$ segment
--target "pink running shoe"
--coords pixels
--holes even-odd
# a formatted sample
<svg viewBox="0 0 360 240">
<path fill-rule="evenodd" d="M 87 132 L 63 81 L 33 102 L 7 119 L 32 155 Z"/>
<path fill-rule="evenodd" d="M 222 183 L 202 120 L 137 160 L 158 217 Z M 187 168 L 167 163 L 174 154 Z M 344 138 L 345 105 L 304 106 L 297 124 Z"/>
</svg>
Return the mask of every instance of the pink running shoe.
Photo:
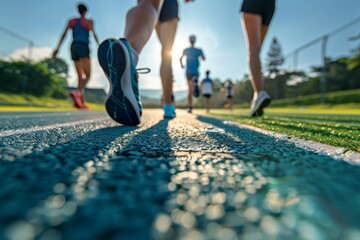
<svg viewBox="0 0 360 240">
<path fill-rule="evenodd" d="M 75 89 L 77 90 L 74 90 L 70 92 L 70 96 L 73 100 L 74 104 L 75 107 L 80 109 L 83 108 L 82 97 L 82 96 L 79 90 Z"/>
</svg>

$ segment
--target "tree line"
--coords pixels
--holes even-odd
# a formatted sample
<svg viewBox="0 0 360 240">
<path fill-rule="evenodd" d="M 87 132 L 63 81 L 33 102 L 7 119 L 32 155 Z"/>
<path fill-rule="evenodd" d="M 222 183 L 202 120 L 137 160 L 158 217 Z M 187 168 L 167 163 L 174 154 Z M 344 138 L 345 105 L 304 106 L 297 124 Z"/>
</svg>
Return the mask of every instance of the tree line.
<svg viewBox="0 0 360 240">
<path fill-rule="evenodd" d="M 18 94 L 29 94 L 40 97 L 51 97 L 61 99 L 67 98 L 67 89 L 68 65 L 64 60 L 56 58 L 49 58 L 35 63 L 31 62 L 25 59 L 16 61 L 10 60 L 0 59 L 0 92 Z M 324 66 L 313 66 L 309 72 L 301 71 L 291 71 L 283 69 L 284 58 L 281 46 L 278 40 L 274 38 L 270 46 L 264 66 L 264 77 L 265 87 L 273 99 L 295 98 L 312 94 L 316 94 L 320 92 L 320 81 Z M 325 66 L 326 92 L 332 92 L 356 89 L 360 88 L 360 46 L 348 56 L 332 59 L 327 57 Z M 248 105 L 252 99 L 252 89 L 249 75 L 244 75 L 242 79 L 238 80 L 231 80 L 235 83 L 235 88 L 234 104 Z M 215 85 L 214 94 L 212 98 L 212 105 L 215 107 L 221 107 L 225 101 L 224 84 L 229 79 L 220 79 L 218 78 L 214 80 Z M 201 105 L 202 101 L 201 96 L 197 105 Z"/>
<path fill-rule="evenodd" d="M 54 58 L 50 58 L 34 63 L 26 59 L 18 60 L 10 60 L 0 59 L 0 92 L 14 94 L 27 94 L 39 97 L 50 97 L 60 99 L 65 99 L 67 96 L 67 91 L 68 65 L 62 59 Z"/>
<path fill-rule="evenodd" d="M 320 86 L 321 74 L 324 70 L 324 66 L 312 66 L 309 72 L 301 71 L 291 71 L 281 68 L 284 62 L 284 58 L 281 46 L 278 40 L 274 38 L 267 53 L 267 57 L 264 63 L 264 78 L 265 88 L 273 99 L 295 98 L 308 95 L 316 94 L 320 93 Z M 360 89 L 360 46 L 348 56 L 332 59 L 327 57 L 325 66 L 326 92 L 331 92 Z M 240 105 L 246 106 L 250 104 L 253 94 L 250 80 L 250 76 L 246 74 L 239 80 L 232 80 L 235 85 L 235 90 L 234 103 Z M 214 79 L 216 87 L 212 104 L 215 107 L 221 107 L 225 101 L 224 93 L 220 90 L 224 88 L 224 83 L 229 79 Z M 198 104 L 201 105 L 202 99 L 199 99 Z"/>
</svg>

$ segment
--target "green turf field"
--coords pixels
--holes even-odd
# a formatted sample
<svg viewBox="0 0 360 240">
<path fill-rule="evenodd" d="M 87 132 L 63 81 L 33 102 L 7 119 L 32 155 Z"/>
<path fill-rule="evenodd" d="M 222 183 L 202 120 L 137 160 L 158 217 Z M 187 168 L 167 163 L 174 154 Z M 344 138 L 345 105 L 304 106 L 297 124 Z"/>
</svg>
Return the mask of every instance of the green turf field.
<svg viewBox="0 0 360 240">
<path fill-rule="evenodd" d="M 320 109 L 313 108 L 309 109 L 283 108 L 271 108 L 266 110 L 266 114 L 260 118 L 248 118 L 248 109 L 238 109 L 230 111 L 222 110 L 212 110 L 210 115 L 226 119 L 272 131 L 287 134 L 292 137 L 297 137 L 322 143 L 338 147 L 344 147 L 351 150 L 360 152 L 360 109 Z M 203 109 L 197 111 L 203 113 Z"/>
</svg>

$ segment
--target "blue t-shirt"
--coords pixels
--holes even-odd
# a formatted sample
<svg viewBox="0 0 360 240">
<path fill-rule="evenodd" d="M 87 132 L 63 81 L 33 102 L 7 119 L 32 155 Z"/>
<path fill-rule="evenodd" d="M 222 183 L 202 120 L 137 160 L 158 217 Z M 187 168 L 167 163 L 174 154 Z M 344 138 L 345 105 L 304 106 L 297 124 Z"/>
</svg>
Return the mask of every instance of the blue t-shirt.
<svg viewBox="0 0 360 240">
<path fill-rule="evenodd" d="M 203 51 L 200 49 L 192 47 L 185 49 L 183 55 L 187 57 L 186 66 L 186 73 L 189 74 L 199 74 L 198 69 L 200 64 L 199 59 L 200 56 L 203 56 Z"/>
</svg>

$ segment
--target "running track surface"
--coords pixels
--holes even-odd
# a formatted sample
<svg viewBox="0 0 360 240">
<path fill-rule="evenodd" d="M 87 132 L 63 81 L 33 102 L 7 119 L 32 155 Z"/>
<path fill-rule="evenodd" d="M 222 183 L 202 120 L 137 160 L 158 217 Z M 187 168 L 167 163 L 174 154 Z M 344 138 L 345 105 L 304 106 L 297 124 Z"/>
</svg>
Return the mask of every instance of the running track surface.
<svg viewBox="0 0 360 240">
<path fill-rule="evenodd" d="M 144 113 L 142 125 L 135 127 L 125 127 L 113 122 L 104 112 L 20 113 L 0 113 L 0 239 L 201 239 L 351 239 L 360 239 L 360 167 L 300 148 L 291 143 L 213 118 L 188 114 L 178 110 L 178 118 L 171 120 L 163 120 L 161 110 L 148 110 Z"/>
</svg>

